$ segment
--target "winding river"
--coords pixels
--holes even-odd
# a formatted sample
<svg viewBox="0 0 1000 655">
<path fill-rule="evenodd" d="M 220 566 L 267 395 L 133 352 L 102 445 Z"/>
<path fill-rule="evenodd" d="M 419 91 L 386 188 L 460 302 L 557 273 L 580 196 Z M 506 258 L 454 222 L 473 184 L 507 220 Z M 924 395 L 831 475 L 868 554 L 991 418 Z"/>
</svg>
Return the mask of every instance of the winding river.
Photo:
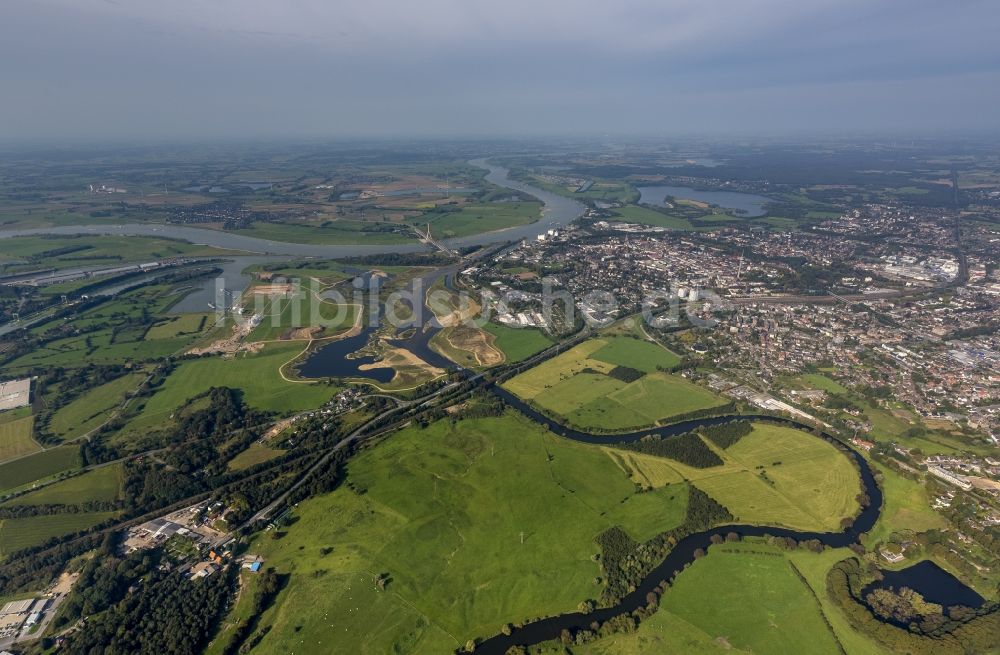
<svg viewBox="0 0 1000 655">
<path fill-rule="evenodd" d="M 483 641 L 476 649 L 477 654 L 502 655 L 513 646 L 526 646 L 557 639 L 565 628 L 571 631 L 588 629 L 593 622 L 604 622 L 614 617 L 647 606 L 646 596 L 662 582 L 681 572 L 685 566 L 695 560 L 695 550 L 707 550 L 714 535 L 723 537 L 731 531 L 743 537 L 758 537 L 762 536 L 789 537 L 799 541 L 815 539 L 830 548 L 840 548 L 858 542 L 861 534 L 872 529 L 880 515 L 884 497 L 866 460 L 851 448 L 847 453 L 857 465 L 863 489 L 870 501 L 856 517 L 852 526 L 841 532 L 812 532 L 765 526 L 736 524 L 720 526 L 682 538 L 660 564 L 630 593 L 615 606 L 598 609 L 588 614 L 573 612 L 538 620 L 515 629 L 511 635 L 498 634 Z M 690 420 L 662 427 L 621 434 L 591 434 L 564 427 L 502 388 L 493 386 L 491 390 L 511 406 L 560 436 L 583 443 L 608 445 L 633 442 L 653 434 L 665 437 L 674 436 L 705 426 L 710 426 L 737 420 L 769 421 L 811 432 L 814 427 L 789 419 L 764 416 L 730 415 Z M 820 438 L 837 445 L 845 445 L 832 435 L 824 434 Z"/>
</svg>

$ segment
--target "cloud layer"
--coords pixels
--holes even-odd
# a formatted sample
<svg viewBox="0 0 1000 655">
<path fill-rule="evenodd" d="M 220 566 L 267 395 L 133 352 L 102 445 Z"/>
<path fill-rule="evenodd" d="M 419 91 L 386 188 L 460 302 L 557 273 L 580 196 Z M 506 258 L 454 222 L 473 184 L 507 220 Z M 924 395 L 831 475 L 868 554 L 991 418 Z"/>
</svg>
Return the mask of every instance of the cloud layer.
<svg viewBox="0 0 1000 655">
<path fill-rule="evenodd" d="M 285 136 L 611 134 L 751 133 L 788 131 L 993 130 L 1000 127 L 1000 50 L 994 32 L 1000 21 L 1000 4 L 985 0 L 950 2 L 857 0 L 782 2 L 771 0 L 630 0 L 612 3 L 524 0 L 487 3 L 480 0 L 339 0 L 335 2 L 312 0 L 6 0 L 0 25 L 0 89 L 0 140 L 88 138 L 147 139 L 280 137 Z"/>
</svg>

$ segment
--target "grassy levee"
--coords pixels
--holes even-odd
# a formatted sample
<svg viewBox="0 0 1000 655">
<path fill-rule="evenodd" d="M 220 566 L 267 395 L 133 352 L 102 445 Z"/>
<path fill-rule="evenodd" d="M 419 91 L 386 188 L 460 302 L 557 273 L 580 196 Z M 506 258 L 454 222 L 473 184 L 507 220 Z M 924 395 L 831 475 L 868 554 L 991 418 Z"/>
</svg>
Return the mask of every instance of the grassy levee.
<svg viewBox="0 0 1000 655">
<path fill-rule="evenodd" d="M 640 540 L 681 523 L 687 502 L 687 485 L 677 484 L 642 493 L 601 449 L 560 439 L 521 416 L 507 413 L 503 417 L 436 422 L 425 429 L 405 428 L 375 448 L 358 454 L 348 465 L 348 486 L 300 504 L 286 536 L 274 540 L 265 532 L 250 547 L 280 572 L 291 572 L 292 580 L 260 623 L 273 626 L 256 650 L 261 653 L 296 652 L 450 652 L 471 637 L 496 633 L 500 622 L 571 611 L 582 599 L 599 597 L 596 535 L 613 525 L 619 525 Z M 391 577 L 385 591 L 378 591 L 373 580 L 381 573 Z"/>
</svg>

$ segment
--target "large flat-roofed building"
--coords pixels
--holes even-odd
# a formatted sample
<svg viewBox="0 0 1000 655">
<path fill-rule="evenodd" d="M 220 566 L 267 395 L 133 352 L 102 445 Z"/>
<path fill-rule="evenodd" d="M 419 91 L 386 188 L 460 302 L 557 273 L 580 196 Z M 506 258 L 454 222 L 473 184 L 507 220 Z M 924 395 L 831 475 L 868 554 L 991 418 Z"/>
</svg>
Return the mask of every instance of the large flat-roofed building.
<svg viewBox="0 0 1000 655">
<path fill-rule="evenodd" d="M 30 378 L 25 378 L 0 382 L 0 411 L 26 406 L 30 403 Z"/>
<path fill-rule="evenodd" d="M 152 536 L 168 538 L 184 528 L 181 525 L 163 518 L 156 518 L 141 525 L 140 528 L 144 530 Z"/>
</svg>

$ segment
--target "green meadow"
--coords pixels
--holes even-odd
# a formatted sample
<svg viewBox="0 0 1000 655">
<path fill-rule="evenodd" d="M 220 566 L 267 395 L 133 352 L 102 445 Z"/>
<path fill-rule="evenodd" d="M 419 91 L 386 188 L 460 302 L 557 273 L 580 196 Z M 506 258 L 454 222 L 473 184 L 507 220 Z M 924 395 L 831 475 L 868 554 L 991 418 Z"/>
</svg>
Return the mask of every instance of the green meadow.
<svg viewBox="0 0 1000 655">
<path fill-rule="evenodd" d="M 135 391 L 146 377 L 146 373 L 138 372 L 122 376 L 104 384 L 89 390 L 56 411 L 52 416 L 47 426 L 50 433 L 61 440 L 68 440 L 83 436 L 106 421 L 111 411 L 118 407 L 125 399 L 128 393 Z"/>
<path fill-rule="evenodd" d="M 636 223 L 679 230 L 693 230 L 694 226 L 685 216 L 674 216 L 636 205 L 629 205 L 614 210 L 621 220 L 630 223 Z"/>
<path fill-rule="evenodd" d="M 534 328 L 514 328 L 490 322 L 484 325 L 483 329 L 495 337 L 494 345 L 504 353 L 507 362 L 519 362 L 551 346 L 554 342 L 543 332 Z"/>
<path fill-rule="evenodd" d="M 328 300 L 315 297 L 307 287 L 303 286 L 292 297 L 278 297 L 263 299 L 262 320 L 253 330 L 249 336 L 250 341 L 261 341 L 281 339 L 296 328 L 317 326 L 322 322 L 326 328 L 326 335 L 330 336 L 354 324 L 360 307 L 353 304 L 338 304 Z"/>
<path fill-rule="evenodd" d="M 291 581 L 261 622 L 272 628 L 256 650 L 262 653 L 325 653 L 450 652 L 470 638 L 495 634 L 503 622 L 573 610 L 581 600 L 600 596 L 594 536 L 616 524 L 640 540 L 681 523 L 687 503 L 687 486 L 681 483 L 642 493 L 601 449 L 562 440 L 519 415 L 509 413 L 497 418 L 436 422 L 425 429 L 407 428 L 348 462 L 348 483 L 335 492 L 300 503 L 285 536 L 275 539 L 263 532 L 250 546 L 250 552 L 260 553 L 279 572 L 291 574 Z M 374 582 L 379 573 L 391 578 L 384 592 L 376 589 Z"/>
<path fill-rule="evenodd" d="M 88 513 L 46 515 L 0 520 L 0 558 L 15 551 L 44 543 L 49 539 L 88 529 L 114 516 L 116 512 L 94 512 Z"/>
<path fill-rule="evenodd" d="M 67 445 L 41 451 L 0 465 L 0 492 L 15 489 L 27 484 L 80 466 L 80 455 L 79 448 L 74 445 Z"/>
<path fill-rule="evenodd" d="M 130 432 L 160 425 L 190 399 L 214 387 L 231 387 L 242 391 L 244 401 L 251 406 L 262 410 L 286 413 L 316 408 L 338 392 L 338 388 L 319 382 L 309 383 L 284 380 L 278 370 L 302 350 L 302 343 L 278 343 L 268 345 L 258 353 L 239 353 L 231 357 L 207 356 L 181 361 L 152 396 L 146 400 L 138 417 L 130 421 L 124 430 Z M 286 375 L 292 375 L 288 365 L 285 369 Z"/>
<path fill-rule="evenodd" d="M 0 462 L 2 462 L 24 456 L 41 450 L 41 446 L 32 439 L 33 417 L 29 414 L 25 415 L 15 414 L 8 416 L 0 413 Z"/>
<path fill-rule="evenodd" d="M 524 399 L 580 428 L 613 431 L 627 430 L 662 422 L 673 416 L 724 405 L 725 400 L 679 376 L 661 371 L 676 366 L 680 360 L 678 356 L 653 342 L 624 336 L 611 336 L 588 340 L 563 353 L 544 362 L 504 383 L 504 387 Z M 644 375 L 629 383 L 609 374 L 618 366 L 630 368 Z"/>
<path fill-rule="evenodd" d="M 76 476 L 45 486 L 40 489 L 17 497 L 3 504 L 8 506 L 31 505 L 76 505 L 88 502 L 107 502 L 116 500 L 121 493 L 122 473 L 120 465 L 110 465 L 91 470 Z"/>
<path fill-rule="evenodd" d="M 841 518 L 853 516 L 859 509 L 856 498 L 861 489 L 859 476 L 847 456 L 825 441 L 799 430 L 768 424 L 756 424 L 751 433 L 723 451 L 708 443 L 724 461 L 722 465 L 706 468 L 690 467 L 670 459 L 616 450 L 610 451 L 631 474 L 637 484 L 654 487 L 661 483 L 672 483 L 678 480 L 689 481 L 728 508 L 739 522 L 782 526 L 805 530 L 838 531 Z"/>
<path fill-rule="evenodd" d="M 850 554 L 846 549 L 830 550 L 817 554 L 807 551 L 782 552 L 759 541 L 712 546 L 707 555 L 681 574 L 663 597 L 658 611 L 642 623 L 634 633 L 613 635 L 581 647 L 573 647 L 573 655 L 651 655 L 663 653 L 715 653 L 736 652 L 781 655 L 787 653 L 873 655 L 886 652 L 852 628 L 836 606 L 826 598 L 825 575 L 832 565 Z M 539 651 L 548 655 L 562 652 L 560 646 L 552 645 Z"/>
<path fill-rule="evenodd" d="M 463 205 L 460 211 L 443 213 L 429 213 L 414 222 L 417 226 L 424 230 L 428 221 L 431 225 L 432 235 L 436 238 L 451 238 L 483 233 L 531 223 L 538 221 L 541 214 L 541 202 L 496 202 L 494 203 Z"/>
</svg>

